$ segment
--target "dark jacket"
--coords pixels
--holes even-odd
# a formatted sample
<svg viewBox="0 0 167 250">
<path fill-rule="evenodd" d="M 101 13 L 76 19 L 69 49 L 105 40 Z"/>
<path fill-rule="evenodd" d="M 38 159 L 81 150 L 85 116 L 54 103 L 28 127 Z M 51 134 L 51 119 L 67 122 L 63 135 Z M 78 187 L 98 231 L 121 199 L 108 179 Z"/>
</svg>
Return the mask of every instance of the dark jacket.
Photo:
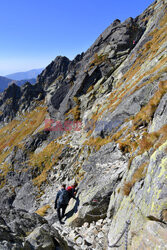
<svg viewBox="0 0 167 250">
<path fill-rule="evenodd" d="M 55 210 L 57 208 L 58 202 L 59 199 L 65 189 L 63 188 L 60 190 L 59 190 L 56 196 L 55 203 Z"/>
<path fill-rule="evenodd" d="M 69 192 L 67 190 L 63 189 L 59 195 L 58 199 L 57 200 L 57 208 L 59 208 L 65 205 L 66 206 L 67 206 L 71 197 L 70 196 Z"/>
<path fill-rule="evenodd" d="M 74 194 L 75 190 L 75 188 L 73 188 L 70 190 L 62 189 L 58 191 L 55 202 L 55 208 L 59 208 L 63 205 L 68 205 L 69 202 L 71 198 L 77 199 L 76 198 Z"/>
</svg>

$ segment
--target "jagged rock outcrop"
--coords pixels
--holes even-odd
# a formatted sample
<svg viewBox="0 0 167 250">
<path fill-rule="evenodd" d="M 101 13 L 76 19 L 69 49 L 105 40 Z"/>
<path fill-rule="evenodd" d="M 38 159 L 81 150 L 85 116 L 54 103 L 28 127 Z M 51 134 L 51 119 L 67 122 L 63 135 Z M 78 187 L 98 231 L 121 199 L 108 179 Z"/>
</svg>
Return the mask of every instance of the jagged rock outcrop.
<svg viewBox="0 0 167 250">
<path fill-rule="evenodd" d="M 49 64 L 37 78 L 37 83 L 40 83 L 46 90 L 52 82 L 53 83 L 59 76 L 59 79 L 64 78 L 68 69 L 68 66 L 70 62 L 70 60 L 66 57 L 57 56 L 55 60 L 50 63 L 52 64 Z"/>
<path fill-rule="evenodd" d="M 28 82 L 23 85 L 24 86 L 19 87 L 14 83 L 12 84 L 1 94 L 0 99 L 0 122 L 8 122 L 12 120 L 17 116 L 15 115 L 19 115 L 19 111 L 24 112 L 28 110 L 33 110 L 34 107 L 37 106 L 37 101 L 41 101 L 44 97 L 44 93 L 42 89 L 43 88 L 38 85 L 32 85 Z"/>
<path fill-rule="evenodd" d="M 36 214 L 30 214 L 25 211 L 20 209 L 18 210 L 14 209 L 10 211 L 1 211 L 1 215 L 0 220 L 0 248 L 3 249 L 60 249 L 73 249 L 73 247 L 68 247 L 67 242 L 60 236 L 58 231 L 54 228 L 48 225 L 47 221 L 40 216 Z"/>
<path fill-rule="evenodd" d="M 7 249 L 15 249 L 14 243 L 19 247 L 27 247 L 53 249 L 59 245 L 75 249 L 111 249 L 123 230 L 127 230 L 126 235 L 120 239 L 117 249 L 123 249 L 122 245 L 126 243 L 129 249 L 152 249 L 157 248 L 166 249 L 167 215 L 166 185 L 167 163 L 167 123 L 166 116 L 167 112 L 166 55 L 166 1 L 158 0 L 151 5 L 139 16 L 135 18 L 129 18 L 122 23 L 117 19 L 103 32 L 86 52 L 79 55 L 72 61 L 65 57 L 57 57 L 39 76 L 36 85 L 25 84 L 21 89 L 15 85 L 10 86 L 5 92 L 0 95 L 0 108 L 2 112 L 1 121 L 10 122 L 0 130 L 0 208 L 5 208 L 4 221 L 0 219 L 0 238 L 0 244 Z M 61 183 L 72 184 L 75 180 L 79 182 L 77 200 L 71 200 L 66 212 L 65 225 L 59 226 L 54 208 L 54 201 L 56 193 Z M 32 214 L 36 212 L 45 218 Z M 19 212 L 19 208 L 25 209 Z"/>
</svg>

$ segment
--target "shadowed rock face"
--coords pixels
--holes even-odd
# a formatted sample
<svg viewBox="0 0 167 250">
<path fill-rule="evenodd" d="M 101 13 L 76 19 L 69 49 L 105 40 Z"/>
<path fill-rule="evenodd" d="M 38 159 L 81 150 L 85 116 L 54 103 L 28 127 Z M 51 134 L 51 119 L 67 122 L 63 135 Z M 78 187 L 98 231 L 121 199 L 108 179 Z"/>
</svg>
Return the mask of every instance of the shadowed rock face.
<svg viewBox="0 0 167 250">
<path fill-rule="evenodd" d="M 0 130 L 0 249 L 110 249 L 107 245 L 113 245 L 125 227 L 126 222 L 130 220 L 128 228 L 128 248 L 133 249 L 146 248 L 153 249 L 154 245 L 158 248 L 166 249 L 166 216 L 167 212 L 166 187 L 167 162 L 166 155 L 166 119 L 167 115 L 166 58 L 166 5 L 165 1 L 157 0 L 139 16 L 135 18 L 129 18 L 122 23 L 117 19 L 103 32 L 86 52 L 76 56 L 74 60 L 59 56 L 38 76 L 37 83 L 33 85 L 27 83 L 20 88 L 14 84 L 0 94 L 0 121 L 9 123 Z M 62 183 L 69 185 L 73 184 L 75 180 L 79 183 L 76 201 L 71 198 L 64 220 L 66 225 L 59 225 L 54 205 L 55 196 L 57 191 Z M 52 128 L 46 126 L 45 119 L 54 119 L 51 123 Z M 123 237 L 118 245 L 125 243 Z M 40 215 L 34 214 L 35 210 Z"/>
</svg>

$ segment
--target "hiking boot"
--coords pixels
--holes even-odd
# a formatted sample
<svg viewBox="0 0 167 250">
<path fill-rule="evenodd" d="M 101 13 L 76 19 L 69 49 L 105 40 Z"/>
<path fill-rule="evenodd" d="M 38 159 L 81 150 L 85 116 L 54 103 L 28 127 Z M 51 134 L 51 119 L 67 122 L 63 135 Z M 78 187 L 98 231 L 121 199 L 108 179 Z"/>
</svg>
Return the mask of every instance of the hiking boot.
<svg viewBox="0 0 167 250">
<path fill-rule="evenodd" d="M 60 224 L 66 224 L 60 220 L 59 219 Z"/>
</svg>

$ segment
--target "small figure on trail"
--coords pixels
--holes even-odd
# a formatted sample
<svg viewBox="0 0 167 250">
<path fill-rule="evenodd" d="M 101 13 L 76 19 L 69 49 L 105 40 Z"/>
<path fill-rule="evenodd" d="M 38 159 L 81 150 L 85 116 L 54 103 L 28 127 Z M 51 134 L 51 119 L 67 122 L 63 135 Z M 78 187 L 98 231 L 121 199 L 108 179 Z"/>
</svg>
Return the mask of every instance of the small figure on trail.
<svg viewBox="0 0 167 250">
<path fill-rule="evenodd" d="M 77 186 L 76 182 L 73 186 L 69 187 L 66 190 L 66 185 L 63 184 L 61 188 L 62 189 L 58 191 L 55 202 L 55 207 L 53 208 L 57 209 L 57 213 L 59 221 L 61 224 L 65 224 L 62 221 L 62 219 L 65 215 L 65 211 L 68 205 L 70 199 L 72 198 L 76 199 L 75 194 L 76 196 L 76 192 L 75 187 Z"/>
<path fill-rule="evenodd" d="M 54 208 L 57 209 L 57 213 L 58 217 L 60 223 L 63 224 L 61 220 L 64 216 L 66 207 L 67 207 L 68 203 L 67 199 L 68 200 L 67 198 L 65 201 L 65 196 L 64 198 L 66 191 L 67 193 L 66 189 L 66 185 L 64 184 L 62 184 L 61 188 L 58 192 L 56 196 L 55 203 L 55 204 Z M 62 208 L 62 213 L 60 213 L 60 211 Z M 67 195 L 68 197 L 68 194 Z"/>
</svg>

